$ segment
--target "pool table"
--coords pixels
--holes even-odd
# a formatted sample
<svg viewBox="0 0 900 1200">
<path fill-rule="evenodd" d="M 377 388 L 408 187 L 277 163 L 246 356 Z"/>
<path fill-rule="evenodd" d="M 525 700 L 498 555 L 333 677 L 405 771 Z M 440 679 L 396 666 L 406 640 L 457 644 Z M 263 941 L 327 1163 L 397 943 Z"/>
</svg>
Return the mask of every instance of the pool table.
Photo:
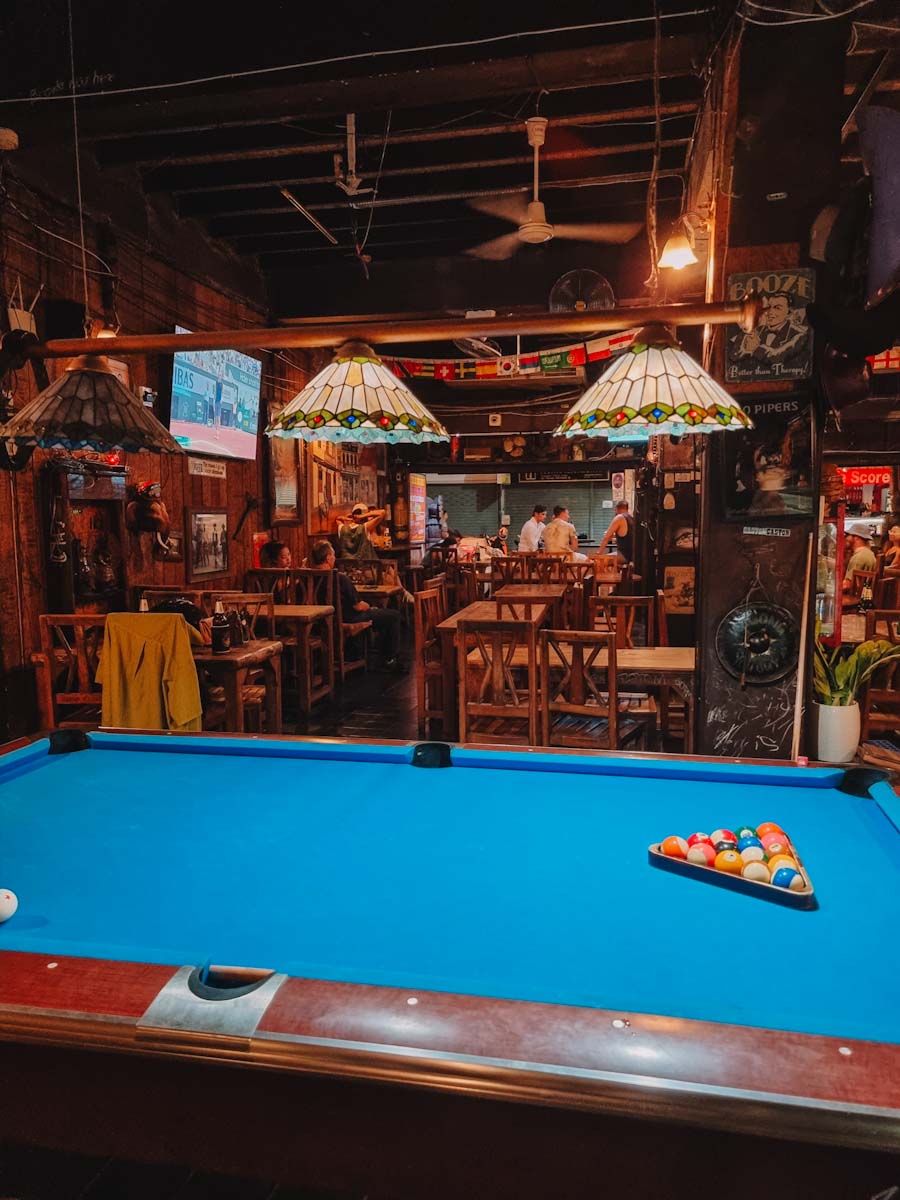
<svg viewBox="0 0 900 1200">
<path fill-rule="evenodd" d="M 10 1136 L 139 1156 L 207 1154 L 236 1172 L 262 1173 L 277 1160 L 281 1175 L 361 1185 L 366 1170 L 386 1173 L 396 1194 L 419 1195 L 414 1152 L 434 1156 L 442 1127 L 467 1153 L 423 1184 L 422 1196 L 463 1194 L 460 1172 L 500 1161 L 511 1195 L 549 1194 L 531 1156 L 543 1136 L 552 1138 L 556 1189 L 566 1171 L 616 1170 L 616 1153 L 639 1161 L 646 1138 L 682 1154 L 691 1137 L 787 1139 L 827 1146 L 898 1154 L 900 1142 L 900 801 L 881 771 L 638 755 L 297 739 L 69 732 L 9 746 L 0 756 L 0 885 L 18 893 L 19 909 L 0 929 L 0 1130 Z M 783 907 L 652 868 L 646 851 L 665 835 L 768 820 L 784 825 L 801 852 L 819 902 L 812 912 Z"/>
</svg>

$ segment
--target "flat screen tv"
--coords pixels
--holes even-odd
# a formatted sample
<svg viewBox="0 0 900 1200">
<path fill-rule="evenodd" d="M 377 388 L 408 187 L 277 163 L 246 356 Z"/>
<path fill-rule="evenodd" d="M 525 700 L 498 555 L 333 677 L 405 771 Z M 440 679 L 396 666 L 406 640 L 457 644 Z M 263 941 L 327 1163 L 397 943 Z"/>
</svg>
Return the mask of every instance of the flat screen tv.
<svg viewBox="0 0 900 1200">
<path fill-rule="evenodd" d="M 258 360 L 233 350 L 181 351 L 174 355 L 169 429 L 173 436 L 186 451 L 254 461 L 257 451 L 262 363 Z M 188 333 L 186 329 L 176 326 L 176 333 Z"/>
</svg>

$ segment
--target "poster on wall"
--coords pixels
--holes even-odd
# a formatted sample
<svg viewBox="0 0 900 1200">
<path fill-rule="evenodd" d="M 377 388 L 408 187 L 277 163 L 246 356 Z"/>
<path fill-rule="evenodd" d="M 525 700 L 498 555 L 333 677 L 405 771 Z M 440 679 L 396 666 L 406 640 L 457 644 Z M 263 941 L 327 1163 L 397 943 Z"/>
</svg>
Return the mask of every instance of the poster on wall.
<svg viewBox="0 0 900 1200">
<path fill-rule="evenodd" d="M 299 524 L 301 517 L 298 474 L 299 470 L 297 442 L 294 438 L 269 437 L 264 440 L 268 441 L 271 524 Z M 279 410 L 279 406 L 275 403 L 269 406 L 270 421 Z"/>
<path fill-rule="evenodd" d="M 805 517 L 813 513 L 811 411 L 805 396 L 771 397 L 743 403 L 754 423 L 754 429 L 721 438 L 724 457 L 725 517 L 732 519 L 742 519 L 748 516 L 784 517 Z"/>
<path fill-rule="evenodd" d="M 666 613 L 674 615 L 692 615 L 695 610 L 695 570 L 693 566 L 667 566 L 664 571 L 664 601 Z"/>
<path fill-rule="evenodd" d="M 807 321 L 806 305 L 814 300 L 814 271 L 802 268 L 732 274 L 728 278 L 727 290 L 729 300 L 738 301 L 750 291 L 757 293 L 762 298 L 763 310 L 757 329 L 745 333 L 735 326 L 729 326 L 727 335 L 725 377 L 726 383 L 752 384 L 766 382 L 808 379 L 812 372 L 812 335 Z"/>
<path fill-rule="evenodd" d="M 409 504 L 409 541 L 412 546 L 424 543 L 426 528 L 427 491 L 425 475 L 410 473 L 408 478 Z"/>
</svg>

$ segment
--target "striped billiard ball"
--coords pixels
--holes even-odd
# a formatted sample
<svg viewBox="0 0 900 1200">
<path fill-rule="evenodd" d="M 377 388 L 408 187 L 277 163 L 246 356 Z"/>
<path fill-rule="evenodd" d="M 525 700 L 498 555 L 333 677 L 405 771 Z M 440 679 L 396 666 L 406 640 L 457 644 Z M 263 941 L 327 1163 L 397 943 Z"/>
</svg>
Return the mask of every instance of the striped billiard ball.
<svg viewBox="0 0 900 1200">
<path fill-rule="evenodd" d="M 739 825 L 735 831 L 739 842 L 743 839 L 748 837 L 757 838 L 757 833 L 756 829 L 748 825 Z"/>
<path fill-rule="evenodd" d="M 769 883 L 770 879 L 770 873 L 766 864 L 760 861 L 749 861 L 744 867 L 742 873 L 743 878 L 757 882 L 764 883 Z"/>
<path fill-rule="evenodd" d="M 805 885 L 802 876 L 797 872 L 788 867 L 783 866 L 773 873 L 771 881 L 773 885 L 789 890 L 798 891 L 804 889 Z"/>
<path fill-rule="evenodd" d="M 660 845 L 660 849 L 663 855 L 678 859 L 686 859 L 688 850 L 688 845 L 684 838 L 673 835 L 665 838 Z"/>
<path fill-rule="evenodd" d="M 737 843 L 737 838 L 733 831 L 726 829 L 717 829 L 711 833 L 710 838 L 713 845 L 719 842 L 726 841 Z"/>
<path fill-rule="evenodd" d="M 687 861 L 693 864 L 709 867 L 714 865 L 716 857 L 716 850 L 707 842 L 699 842 L 689 847 L 687 854 Z"/>
<path fill-rule="evenodd" d="M 699 843 L 712 844 L 711 838 L 707 834 L 700 832 L 695 832 L 687 838 L 687 843 L 690 848 Z"/>
</svg>

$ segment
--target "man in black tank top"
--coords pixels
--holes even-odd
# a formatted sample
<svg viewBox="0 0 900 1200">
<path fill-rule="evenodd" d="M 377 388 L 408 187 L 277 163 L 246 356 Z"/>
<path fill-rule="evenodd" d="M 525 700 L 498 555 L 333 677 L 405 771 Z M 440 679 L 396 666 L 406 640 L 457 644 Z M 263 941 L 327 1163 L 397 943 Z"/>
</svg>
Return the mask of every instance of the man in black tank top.
<svg viewBox="0 0 900 1200">
<path fill-rule="evenodd" d="M 628 501 L 620 501 L 615 505 L 616 515 L 603 537 L 599 545 L 598 554 L 602 554 L 612 538 L 616 538 L 619 559 L 622 565 L 633 562 L 634 556 L 634 519 L 629 510 Z"/>
</svg>

